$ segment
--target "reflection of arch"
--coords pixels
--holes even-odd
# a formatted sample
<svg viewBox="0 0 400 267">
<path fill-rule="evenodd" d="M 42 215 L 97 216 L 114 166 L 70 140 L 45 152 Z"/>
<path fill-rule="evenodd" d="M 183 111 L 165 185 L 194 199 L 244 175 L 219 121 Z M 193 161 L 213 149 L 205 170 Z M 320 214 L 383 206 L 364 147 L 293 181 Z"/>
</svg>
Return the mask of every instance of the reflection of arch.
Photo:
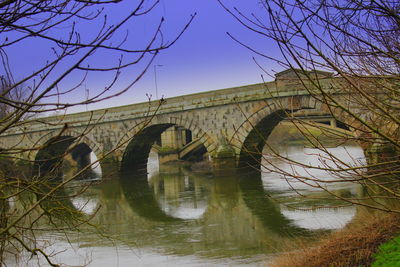
<svg viewBox="0 0 400 267">
<path fill-rule="evenodd" d="M 310 96 L 297 96 L 293 97 L 288 97 L 278 100 L 267 100 L 262 108 L 252 113 L 237 129 L 231 139 L 231 144 L 235 147 L 236 152 L 239 156 L 239 165 L 242 166 L 250 165 L 259 167 L 262 154 L 262 150 L 268 137 L 275 127 L 275 126 L 289 115 L 301 110 L 312 109 L 326 113 L 327 112 L 332 112 L 333 117 L 337 120 L 348 125 L 352 125 L 343 113 L 341 113 L 336 110 L 328 110 L 319 102 Z"/>
<path fill-rule="evenodd" d="M 202 143 L 209 154 L 213 152 L 216 147 L 214 140 L 205 132 L 192 121 L 185 120 L 180 118 L 168 117 L 159 117 L 149 121 L 144 121 L 136 125 L 129 130 L 120 141 L 118 145 L 123 153 L 121 164 L 121 169 L 142 169 L 146 168 L 147 161 L 150 150 L 153 144 L 158 140 L 161 133 L 173 125 L 180 126 L 191 131 L 193 135 L 193 138 L 198 140 Z"/>
<path fill-rule="evenodd" d="M 228 177 L 214 177 L 214 179 L 219 179 L 219 182 L 227 182 L 232 183 L 227 187 L 219 187 L 226 191 L 218 193 L 227 194 L 222 196 L 223 200 L 228 200 L 229 207 L 235 207 L 238 202 L 235 195 L 231 195 L 232 190 L 229 189 L 239 187 L 245 204 L 256 217 L 259 218 L 263 225 L 271 231 L 276 233 L 281 236 L 302 235 L 310 234 L 308 230 L 295 226 L 292 220 L 286 218 L 280 211 L 278 206 L 269 199 L 263 187 L 260 172 L 248 173 L 240 174 L 240 179 L 238 176 Z M 129 204 L 133 211 L 142 217 L 152 221 L 165 222 L 187 222 L 188 220 L 181 219 L 173 217 L 167 214 L 160 208 L 159 204 L 154 195 L 154 192 L 149 185 L 146 172 L 138 173 L 130 172 L 132 173 L 122 173 L 120 181 L 121 187 L 126 200 Z M 215 209 L 209 205 L 202 217 L 209 216 L 208 213 L 215 213 Z"/>
<path fill-rule="evenodd" d="M 149 187 L 147 177 L 147 173 L 140 172 L 132 174 L 133 173 L 121 173 L 121 177 L 120 181 L 121 187 L 127 201 L 132 209 L 139 215 L 144 218 L 149 219 L 153 221 L 160 221 L 164 222 L 173 221 L 181 221 L 181 219 L 174 218 L 168 215 L 160 208 L 158 203 L 154 196 L 153 190 Z"/>
<path fill-rule="evenodd" d="M 261 178 L 261 173 L 258 171 L 251 171 L 247 173 L 241 173 L 240 182 L 239 181 L 243 199 L 247 206 L 252 212 L 255 215 L 261 220 L 265 227 L 281 235 L 285 235 L 289 236 L 296 235 L 309 235 L 310 233 L 308 230 L 295 226 L 291 220 L 285 217 L 275 203 L 270 199 L 268 195 L 264 190 Z"/>
</svg>

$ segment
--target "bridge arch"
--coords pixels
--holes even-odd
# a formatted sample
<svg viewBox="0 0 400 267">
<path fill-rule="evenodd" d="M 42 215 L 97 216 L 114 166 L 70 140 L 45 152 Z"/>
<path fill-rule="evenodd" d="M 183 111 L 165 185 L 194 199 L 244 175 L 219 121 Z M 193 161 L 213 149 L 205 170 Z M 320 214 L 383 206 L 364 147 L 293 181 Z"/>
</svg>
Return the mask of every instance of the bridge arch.
<svg viewBox="0 0 400 267">
<path fill-rule="evenodd" d="M 133 169 L 137 170 L 146 168 L 148 157 L 152 146 L 164 131 L 173 126 L 179 126 L 191 131 L 194 137 L 202 142 L 209 155 L 215 150 L 217 146 L 215 140 L 199 127 L 197 125 L 194 120 L 188 120 L 181 117 L 157 116 L 149 120 L 143 120 L 129 129 L 119 142 L 117 146 L 122 153 L 121 160 L 121 170 Z"/>
<path fill-rule="evenodd" d="M 68 129 L 61 131 L 53 131 L 43 136 L 36 142 L 35 147 L 39 148 L 36 154 L 31 153 L 28 157 L 33 159 L 34 163 L 34 172 L 36 176 L 40 176 L 47 175 L 49 172 L 54 170 L 57 174 L 58 177 L 60 169 L 58 165 L 60 164 L 62 158 L 70 147 L 75 144 L 77 149 L 76 151 L 71 150 L 72 154 L 76 154 L 81 152 L 87 154 L 93 151 L 100 163 L 102 152 L 100 145 L 91 138 L 89 134 L 83 134 L 70 129 Z M 77 156 L 72 155 L 73 158 Z"/>
<path fill-rule="evenodd" d="M 266 100 L 264 105 L 254 112 L 248 115 L 244 114 L 246 120 L 237 128 L 230 141 L 231 145 L 234 147 L 237 157 L 239 166 L 244 166 L 248 165 L 255 166 L 259 166 L 261 160 L 263 148 L 269 136 L 278 124 L 289 115 L 301 110 L 313 109 L 314 110 L 324 112 L 331 112 L 335 119 L 339 121 L 351 126 L 354 122 L 349 121 L 347 117 L 343 113 L 338 110 L 328 110 L 323 104 L 312 97 L 312 96 L 307 95 L 305 96 L 295 96 L 282 98 L 278 100 Z"/>
</svg>

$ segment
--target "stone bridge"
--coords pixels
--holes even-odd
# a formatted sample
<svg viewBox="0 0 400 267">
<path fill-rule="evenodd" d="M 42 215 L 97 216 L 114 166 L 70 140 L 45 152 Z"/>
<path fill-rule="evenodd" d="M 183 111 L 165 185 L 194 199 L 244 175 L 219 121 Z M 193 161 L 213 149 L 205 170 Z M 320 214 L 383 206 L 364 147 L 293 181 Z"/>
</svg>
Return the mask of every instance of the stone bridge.
<svg viewBox="0 0 400 267">
<path fill-rule="evenodd" d="M 312 97 L 294 72 L 287 70 L 276 75 L 275 81 L 264 83 L 193 94 L 142 103 L 85 112 L 36 119 L 14 128 L 0 136 L 0 147 L 11 149 L 21 149 L 21 158 L 37 162 L 43 168 L 54 164 L 55 158 L 63 153 L 73 144 L 85 144 L 79 146 L 82 151 L 93 151 L 102 164 L 108 161 L 118 162 L 120 168 L 137 168 L 145 166 L 150 151 L 155 143 L 165 147 L 179 148 L 178 152 L 186 156 L 188 152 L 187 144 L 197 150 L 205 151 L 216 165 L 230 166 L 258 161 L 262 149 L 268 136 L 277 124 L 291 114 L 301 113 L 303 117 L 307 115 L 306 111 L 322 115 L 329 113 L 326 107 Z M 330 73 L 318 72 L 319 81 L 325 88 L 338 88 L 337 81 Z M 353 125 L 337 114 L 336 119 L 349 125 Z M 168 135 L 168 131 L 172 131 L 174 135 Z"/>
</svg>

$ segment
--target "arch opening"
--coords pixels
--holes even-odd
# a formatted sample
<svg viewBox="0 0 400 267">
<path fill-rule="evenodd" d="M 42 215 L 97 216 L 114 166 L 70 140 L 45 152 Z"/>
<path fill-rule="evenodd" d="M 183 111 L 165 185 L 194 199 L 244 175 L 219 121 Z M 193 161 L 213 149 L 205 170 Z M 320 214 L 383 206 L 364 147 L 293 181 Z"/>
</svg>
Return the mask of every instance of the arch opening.
<svg viewBox="0 0 400 267">
<path fill-rule="evenodd" d="M 125 172 L 126 171 L 152 172 L 149 168 L 156 165 L 178 160 L 193 161 L 202 161 L 207 154 L 207 150 L 200 136 L 197 136 L 190 130 L 172 123 L 165 123 L 161 124 L 156 124 L 147 127 L 134 136 L 127 146 L 123 155 L 121 163 L 121 171 Z M 158 161 L 154 161 L 154 154 L 157 154 Z M 149 161 L 150 152 L 152 152 L 153 158 Z"/>
<path fill-rule="evenodd" d="M 343 122 L 339 120 L 336 120 L 336 125 L 337 127 L 342 129 L 344 130 L 351 131 L 351 130 L 350 126 Z"/>
<path fill-rule="evenodd" d="M 307 107 L 295 110 L 286 110 L 284 109 L 275 111 L 260 119 L 256 124 L 251 126 L 251 128 L 242 144 L 239 156 L 239 166 L 242 167 L 250 166 L 259 169 L 262 156 L 265 145 L 271 134 L 274 136 L 275 140 L 282 144 L 286 142 L 297 141 L 302 138 L 301 142 L 304 146 L 317 147 L 321 145 L 320 142 L 321 139 L 330 146 L 334 146 L 339 143 L 344 143 L 344 140 L 349 143 L 354 143 L 354 133 L 352 127 L 335 117 L 326 113 Z M 284 130 L 276 131 L 276 127 L 283 125 Z"/>
<path fill-rule="evenodd" d="M 35 175 L 36 177 L 51 176 L 48 180 L 61 180 L 62 176 L 62 170 L 61 168 L 63 160 L 64 155 L 68 148 L 72 145 L 76 138 L 71 136 L 57 136 L 59 137 L 54 137 L 49 140 L 44 144 L 43 148 L 39 150 L 35 158 L 34 169 Z"/>
<path fill-rule="evenodd" d="M 91 180 L 98 179 L 102 176 L 102 171 L 97 157 L 91 148 L 85 143 L 79 143 L 69 148 L 69 152 L 63 158 L 63 163 L 62 165 L 64 178 L 68 179 L 72 177 L 77 175 L 76 180 Z"/>
<path fill-rule="evenodd" d="M 78 138 L 69 135 L 67 136 L 59 136 L 49 139 L 38 152 L 35 158 L 34 171 L 34 175 L 37 177 L 46 177 L 48 181 L 60 182 L 64 179 L 85 180 L 97 178 L 101 177 L 101 168 L 99 163 L 97 157 L 91 147 L 82 140 Z"/>
<path fill-rule="evenodd" d="M 132 170 L 145 172 L 147 169 L 147 165 L 149 154 L 151 149 L 155 143 L 160 142 L 161 133 L 173 125 L 174 124 L 160 124 L 156 125 L 152 125 L 144 129 L 134 136 L 127 146 L 122 157 L 121 168 L 122 171 L 130 171 Z"/>
<path fill-rule="evenodd" d="M 275 127 L 285 118 L 286 118 L 289 111 L 287 110 L 279 110 L 270 114 L 263 118 L 255 126 L 254 124 L 243 143 L 240 153 L 239 158 L 239 167 L 245 167 L 250 166 L 255 167 L 260 166 L 262 156 L 262 152 L 267 139 L 272 132 Z"/>
</svg>

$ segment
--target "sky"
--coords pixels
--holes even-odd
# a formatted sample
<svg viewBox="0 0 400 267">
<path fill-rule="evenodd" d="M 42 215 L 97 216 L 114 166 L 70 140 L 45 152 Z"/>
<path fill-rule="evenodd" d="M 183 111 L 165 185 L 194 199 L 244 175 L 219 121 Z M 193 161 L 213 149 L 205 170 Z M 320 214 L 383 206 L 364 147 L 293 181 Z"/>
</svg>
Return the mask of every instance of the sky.
<svg viewBox="0 0 400 267">
<path fill-rule="evenodd" d="M 254 35 L 244 28 L 214 0 L 207 0 L 203 1 L 184 1 L 197 3 L 184 6 L 177 3 L 182 1 L 165 1 L 165 16 L 173 20 L 177 17 L 183 17 L 187 14 L 197 12 L 197 16 L 188 30 L 175 46 L 164 52 L 155 62 L 163 67 L 157 67 L 157 81 L 160 92 L 166 96 L 178 95 L 216 89 L 262 82 L 260 76 L 262 72 L 252 59 L 253 53 L 241 46 L 230 38 L 226 32 L 230 32 L 246 42 L 254 43 L 259 40 Z M 148 75 L 146 79 L 150 85 L 154 75 Z M 176 3 L 169 7 L 168 3 Z M 254 9 L 259 8 L 255 3 Z M 256 3 L 258 1 L 246 1 Z"/>
<path fill-rule="evenodd" d="M 228 36 L 227 31 L 244 42 L 254 47 L 259 48 L 273 56 L 278 53 L 273 42 L 246 29 L 221 7 L 216 0 L 161 0 L 160 4 L 151 13 L 141 17 L 122 28 L 122 33 L 129 30 L 128 46 L 132 42 L 132 47 L 140 46 L 153 31 L 154 27 L 161 17 L 165 18 L 163 32 L 165 39 L 172 39 L 182 28 L 192 15 L 196 13 L 195 18 L 187 30 L 173 46 L 161 52 L 151 64 L 142 79 L 138 82 L 125 94 L 93 105 L 70 108 L 67 112 L 75 112 L 129 104 L 147 101 L 150 94 L 152 99 L 156 99 L 156 79 L 157 81 L 157 96 L 166 98 L 175 96 L 258 83 L 262 82 L 261 74 L 264 72 L 254 63 L 253 56 L 257 58 L 267 71 L 281 71 L 281 68 L 271 61 L 266 60 L 243 47 Z M 8 52 L 12 69 L 17 79 L 30 73 L 48 59 L 48 55 L 51 51 L 44 41 L 35 39 L 13 46 Z M 89 95 L 93 95 L 107 85 L 111 76 L 102 73 L 89 76 L 75 92 L 62 97 L 62 101 L 69 102 L 80 101 Z M 126 0 L 121 4 L 109 6 L 107 10 L 110 22 L 116 21 L 129 11 L 134 0 Z M 246 14 L 254 13 L 259 14 L 264 13 L 256 0 L 243 1 L 235 0 L 229 0 L 229 4 L 236 6 Z M 130 82 L 144 67 L 143 63 L 122 72 L 119 82 L 115 86 L 118 90 Z M 94 65 L 105 65 L 115 62 L 119 56 L 100 52 L 94 55 L 90 63 Z M 81 24 L 82 38 L 89 38 L 95 32 L 99 25 L 95 23 Z M 60 86 L 66 88 L 80 80 L 83 75 L 71 74 Z M 116 35 L 117 39 L 123 37 Z M 57 29 L 61 32 L 65 29 Z"/>
</svg>

